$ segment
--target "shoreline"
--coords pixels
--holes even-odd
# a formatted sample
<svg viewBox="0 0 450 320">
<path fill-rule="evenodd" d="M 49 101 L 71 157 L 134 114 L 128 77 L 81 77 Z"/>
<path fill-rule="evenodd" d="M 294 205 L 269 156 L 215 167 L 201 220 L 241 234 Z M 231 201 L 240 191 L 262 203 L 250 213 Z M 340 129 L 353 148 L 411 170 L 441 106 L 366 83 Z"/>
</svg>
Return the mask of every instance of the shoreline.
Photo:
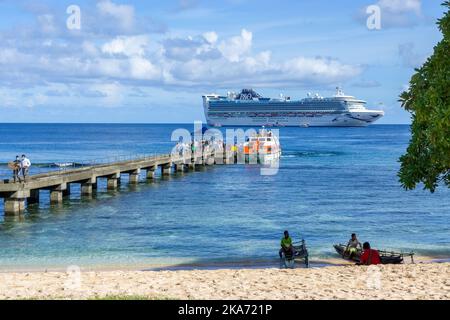
<svg viewBox="0 0 450 320">
<path fill-rule="evenodd" d="M 414 299 L 426 300 L 433 299 L 450 300 L 450 262 L 432 262 L 400 265 L 359 266 L 350 265 L 315 268 L 276 269 L 272 268 L 250 269 L 183 270 L 167 271 L 127 271 L 121 270 L 111 271 L 53 272 L 0 272 L 0 299 L 102 299 L 112 297 L 119 299 L 197 299 L 278 300 L 333 299 L 345 300 L 354 299 Z"/>
<path fill-rule="evenodd" d="M 3 267 L 0 259 L 0 273 L 18 273 L 41 272 L 66 272 L 67 268 L 71 266 L 77 266 L 83 271 L 93 271 L 97 272 L 108 271 L 176 271 L 203 270 L 224 270 L 267 269 L 280 269 L 280 262 L 278 258 L 272 259 L 239 260 L 181 263 L 147 263 L 143 262 L 137 263 L 109 263 L 78 264 L 74 263 L 51 265 L 29 265 L 17 267 Z M 310 268 L 323 268 L 337 266 L 350 266 L 355 265 L 355 262 L 350 261 L 337 257 L 317 258 L 310 259 Z M 444 256 L 433 257 L 417 255 L 414 259 L 415 264 L 430 263 L 450 263 L 450 257 Z M 305 265 L 300 261 L 295 261 L 295 268 L 305 268 Z M 405 258 L 403 265 L 411 264 L 410 258 Z"/>
</svg>

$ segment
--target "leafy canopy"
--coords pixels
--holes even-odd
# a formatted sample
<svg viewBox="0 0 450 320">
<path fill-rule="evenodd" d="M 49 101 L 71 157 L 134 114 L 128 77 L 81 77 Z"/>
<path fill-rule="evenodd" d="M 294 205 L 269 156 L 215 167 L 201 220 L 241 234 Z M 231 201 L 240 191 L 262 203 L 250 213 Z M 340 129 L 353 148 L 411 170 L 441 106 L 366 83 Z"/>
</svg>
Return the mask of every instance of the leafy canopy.
<svg viewBox="0 0 450 320">
<path fill-rule="evenodd" d="M 412 136 L 406 154 L 400 157 L 401 167 L 398 174 L 402 186 L 406 189 L 414 189 L 418 183 L 424 183 L 424 188 L 434 192 L 438 185 L 442 182 L 450 188 L 450 9 L 450 1 L 445 1 L 442 5 L 448 10 L 437 23 L 444 38 L 435 46 L 433 55 L 427 59 L 421 68 L 415 69 L 416 73 L 411 77 L 409 89 L 400 95 L 400 101 L 403 107 L 412 114 L 412 121 L 411 130 Z"/>
</svg>

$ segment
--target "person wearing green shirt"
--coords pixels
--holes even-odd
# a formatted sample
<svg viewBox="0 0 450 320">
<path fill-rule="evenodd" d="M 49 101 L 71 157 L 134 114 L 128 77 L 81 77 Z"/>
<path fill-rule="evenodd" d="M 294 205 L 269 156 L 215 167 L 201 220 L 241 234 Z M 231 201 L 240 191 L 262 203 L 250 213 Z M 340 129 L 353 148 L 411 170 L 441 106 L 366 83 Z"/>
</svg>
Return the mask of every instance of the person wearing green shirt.
<svg viewBox="0 0 450 320">
<path fill-rule="evenodd" d="M 293 257 L 294 253 L 294 249 L 292 245 L 292 239 L 289 235 L 289 233 L 286 229 L 286 231 L 284 231 L 284 236 L 281 240 L 280 245 L 281 245 L 281 249 L 279 251 L 279 255 L 281 259 L 282 257 L 283 251 L 286 255 L 287 252 L 290 252 Z"/>
</svg>

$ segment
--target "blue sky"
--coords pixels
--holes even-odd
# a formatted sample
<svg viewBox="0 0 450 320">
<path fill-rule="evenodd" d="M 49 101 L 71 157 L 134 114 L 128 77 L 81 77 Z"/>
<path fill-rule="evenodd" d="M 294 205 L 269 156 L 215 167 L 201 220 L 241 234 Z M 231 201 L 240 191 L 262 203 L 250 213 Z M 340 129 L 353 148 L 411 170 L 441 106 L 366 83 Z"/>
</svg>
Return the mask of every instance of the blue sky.
<svg viewBox="0 0 450 320">
<path fill-rule="evenodd" d="M 302 99 L 309 92 L 318 92 L 324 96 L 332 95 L 337 85 L 343 86 L 345 92 L 367 101 L 370 108 L 385 109 L 386 116 L 377 123 L 409 123 L 409 114 L 401 109 L 397 101 L 400 93 L 407 86 L 415 67 L 419 67 L 432 52 L 434 45 L 442 38 L 434 22 L 444 13 L 439 0 L 345 0 L 341 1 L 309 0 L 284 1 L 242 0 L 209 1 L 195 0 L 155 1 L 83 0 L 59 1 L 20 1 L 0 0 L 0 122 L 137 122 L 141 123 L 188 122 L 204 119 L 200 94 L 212 92 L 223 93 L 250 86 L 266 96 L 277 96 L 281 93 Z M 370 30 L 367 25 L 366 7 L 377 4 L 381 14 L 381 30 Z M 81 28 L 76 30 L 67 29 L 68 5 L 77 5 L 81 11 Z"/>
</svg>

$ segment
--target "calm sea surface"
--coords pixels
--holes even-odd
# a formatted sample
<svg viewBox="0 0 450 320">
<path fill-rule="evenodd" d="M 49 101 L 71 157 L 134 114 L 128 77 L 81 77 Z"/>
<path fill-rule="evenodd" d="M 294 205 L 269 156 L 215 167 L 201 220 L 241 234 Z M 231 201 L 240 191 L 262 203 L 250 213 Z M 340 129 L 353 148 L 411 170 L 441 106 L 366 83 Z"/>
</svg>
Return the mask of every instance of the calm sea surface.
<svg viewBox="0 0 450 320">
<path fill-rule="evenodd" d="M 50 206 L 47 194 L 41 193 L 41 204 L 29 206 L 24 216 L 19 218 L 0 216 L 0 268 L 65 266 L 75 264 L 83 266 L 185 264 L 255 261 L 276 261 L 280 237 L 287 228 L 296 241 L 305 238 L 314 259 L 336 257 L 331 244 L 347 240 L 352 232 L 358 233 L 360 240 L 372 242 L 373 247 L 414 251 L 436 257 L 450 257 L 450 190 L 442 186 L 433 194 L 423 190 L 403 191 L 397 180 L 398 158 L 405 151 L 410 135 L 408 126 L 375 125 L 365 128 L 280 128 L 280 137 L 283 153 L 278 174 L 271 176 L 261 176 L 259 167 L 241 165 L 215 166 L 148 183 L 144 180 L 136 187 L 128 186 L 125 176 L 118 192 L 108 192 L 102 184 L 93 199 L 80 198 L 78 187 L 74 186 L 70 197 L 60 206 Z M 194 125 L 76 124 L 0 124 L 0 175 L 8 174 L 5 164 L 17 154 L 27 153 L 33 164 L 31 173 L 48 170 L 48 164 L 56 162 L 91 162 L 95 160 L 135 154 L 168 153 L 173 145 L 169 138 L 173 130 L 182 127 L 192 131 Z"/>
</svg>

